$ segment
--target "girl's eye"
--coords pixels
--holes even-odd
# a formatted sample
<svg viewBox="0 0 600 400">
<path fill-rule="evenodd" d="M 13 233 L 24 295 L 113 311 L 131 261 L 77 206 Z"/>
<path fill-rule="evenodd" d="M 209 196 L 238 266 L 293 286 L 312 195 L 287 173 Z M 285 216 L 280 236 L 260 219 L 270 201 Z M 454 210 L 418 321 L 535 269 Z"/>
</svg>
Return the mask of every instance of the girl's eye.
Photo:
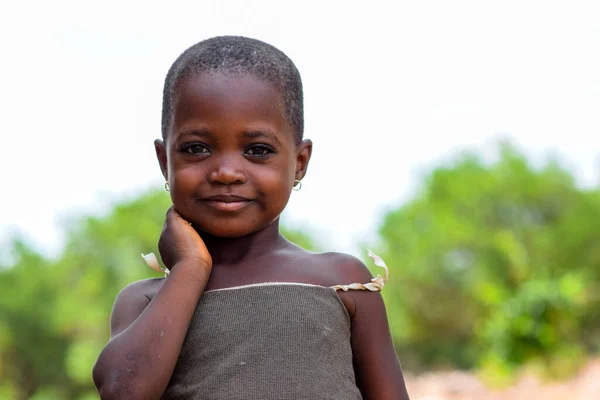
<svg viewBox="0 0 600 400">
<path fill-rule="evenodd" d="M 255 145 L 246 150 L 246 154 L 250 156 L 258 157 L 262 157 L 264 158 L 269 156 L 274 153 L 274 151 L 270 146 L 264 145 Z"/>
<path fill-rule="evenodd" d="M 209 149 L 205 146 L 201 144 L 195 143 L 191 143 L 193 144 L 184 145 L 182 150 L 186 153 L 193 154 L 210 154 L 210 153 Z"/>
</svg>

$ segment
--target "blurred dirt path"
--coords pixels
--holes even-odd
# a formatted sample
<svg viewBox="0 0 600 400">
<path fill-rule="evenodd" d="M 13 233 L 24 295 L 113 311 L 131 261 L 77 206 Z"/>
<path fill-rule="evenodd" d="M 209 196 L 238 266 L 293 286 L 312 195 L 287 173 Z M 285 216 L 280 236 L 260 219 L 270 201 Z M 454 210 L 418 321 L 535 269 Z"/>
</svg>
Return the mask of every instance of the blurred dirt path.
<svg viewBox="0 0 600 400">
<path fill-rule="evenodd" d="M 463 372 L 431 373 L 416 376 L 409 374 L 405 377 L 411 400 L 539 400 L 600 400 L 600 358 L 591 361 L 574 377 L 569 380 L 551 383 L 545 383 L 531 376 L 523 376 L 510 388 L 500 391 L 487 389 L 476 376 Z"/>
</svg>

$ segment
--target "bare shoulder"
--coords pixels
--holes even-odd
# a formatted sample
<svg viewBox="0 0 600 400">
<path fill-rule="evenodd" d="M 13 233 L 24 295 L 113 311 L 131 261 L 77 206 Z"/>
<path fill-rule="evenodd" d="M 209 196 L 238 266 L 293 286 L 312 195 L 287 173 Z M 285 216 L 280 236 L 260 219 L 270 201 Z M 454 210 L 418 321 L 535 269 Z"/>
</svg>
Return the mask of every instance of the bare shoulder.
<svg viewBox="0 0 600 400">
<path fill-rule="evenodd" d="M 120 292 L 117 297 L 116 302 L 120 299 L 146 298 L 150 300 L 154 297 L 160 288 L 161 288 L 165 278 L 151 278 L 147 279 L 144 279 L 133 282 L 124 287 Z"/>
<path fill-rule="evenodd" d="M 153 278 L 136 281 L 124 287 L 117 296 L 114 303 L 111 315 L 111 337 L 114 337 L 127 328 L 144 310 L 162 286 L 165 278 Z"/>
<path fill-rule="evenodd" d="M 331 279 L 331 285 L 357 283 L 367 283 L 372 279 L 372 275 L 366 265 L 360 260 L 352 255 L 334 252 L 314 254 L 314 264 L 320 269 L 326 272 L 328 279 Z"/>
<path fill-rule="evenodd" d="M 328 252 L 326 253 L 312 253 L 308 259 L 312 273 L 314 277 L 314 283 L 325 286 L 345 285 L 355 283 L 367 283 L 371 281 L 372 277 L 371 273 L 362 261 L 355 257 L 347 254 L 334 252 Z M 359 304 L 366 294 L 364 291 L 353 291 L 346 292 L 338 291 L 337 293 L 349 314 L 353 319 Z M 378 294 L 370 292 L 377 297 Z"/>
</svg>

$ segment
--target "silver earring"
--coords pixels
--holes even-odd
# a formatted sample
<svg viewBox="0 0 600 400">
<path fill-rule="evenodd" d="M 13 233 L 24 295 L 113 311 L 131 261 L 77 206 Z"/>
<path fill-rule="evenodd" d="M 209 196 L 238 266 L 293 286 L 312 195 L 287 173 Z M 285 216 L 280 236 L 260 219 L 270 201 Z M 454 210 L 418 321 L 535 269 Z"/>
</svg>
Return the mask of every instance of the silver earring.
<svg viewBox="0 0 600 400">
<path fill-rule="evenodd" d="M 294 181 L 293 190 L 298 191 L 302 188 L 302 182 L 300 180 L 296 180 Z"/>
<path fill-rule="evenodd" d="M 165 191 L 169 192 L 170 190 L 169 186 L 169 182 L 168 179 L 165 183 L 164 187 L 165 189 Z"/>
</svg>

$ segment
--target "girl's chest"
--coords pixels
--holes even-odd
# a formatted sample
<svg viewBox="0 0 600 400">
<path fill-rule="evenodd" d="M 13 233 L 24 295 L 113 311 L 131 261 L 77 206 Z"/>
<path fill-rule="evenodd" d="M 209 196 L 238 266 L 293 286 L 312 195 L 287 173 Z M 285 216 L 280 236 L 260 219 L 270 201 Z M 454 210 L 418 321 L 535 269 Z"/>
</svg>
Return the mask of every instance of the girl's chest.
<svg viewBox="0 0 600 400">
<path fill-rule="evenodd" d="M 331 286 L 338 283 L 331 283 L 332 279 L 328 275 L 326 268 L 317 268 L 316 264 L 308 257 L 302 260 L 296 258 L 280 257 L 265 257 L 251 262 L 247 262 L 234 265 L 215 265 L 213 269 L 205 290 L 208 291 L 268 282 L 280 282 L 301 283 L 322 286 Z"/>
</svg>

